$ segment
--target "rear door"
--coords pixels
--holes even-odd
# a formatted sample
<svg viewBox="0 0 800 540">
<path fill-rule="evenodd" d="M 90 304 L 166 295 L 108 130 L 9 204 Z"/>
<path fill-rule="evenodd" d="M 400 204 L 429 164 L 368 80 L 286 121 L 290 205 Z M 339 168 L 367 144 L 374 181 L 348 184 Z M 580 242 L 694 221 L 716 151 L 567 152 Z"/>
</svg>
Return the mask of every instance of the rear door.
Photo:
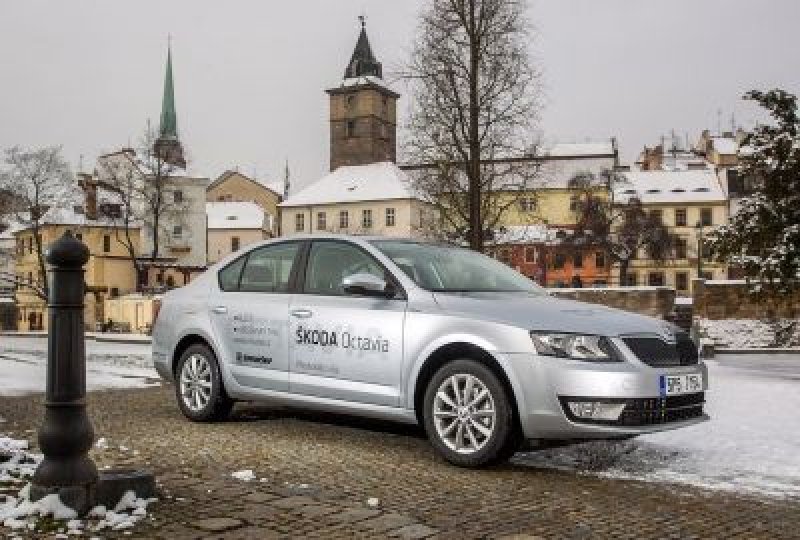
<svg viewBox="0 0 800 540">
<path fill-rule="evenodd" d="M 304 276 L 299 277 L 302 292 L 292 297 L 289 313 L 291 343 L 290 390 L 294 393 L 380 405 L 399 406 L 403 354 L 403 330 L 407 303 L 401 288 L 395 298 L 379 298 L 346 294 L 341 286 L 343 278 L 358 273 L 370 273 L 384 279 L 393 279 L 376 259 L 360 246 L 346 241 L 321 240 L 312 242 L 307 255 Z"/>
<path fill-rule="evenodd" d="M 299 242 L 284 242 L 257 248 L 233 262 L 219 272 L 219 290 L 212 293 L 209 305 L 218 348 L 224 362 L 237 383 L 243 386 L 261 389 L 288 391 L 288 357 L 289 353 L 287 317 L 291 297 L 290 288 L 293 267 L 303 245 Z"/>
</svg>

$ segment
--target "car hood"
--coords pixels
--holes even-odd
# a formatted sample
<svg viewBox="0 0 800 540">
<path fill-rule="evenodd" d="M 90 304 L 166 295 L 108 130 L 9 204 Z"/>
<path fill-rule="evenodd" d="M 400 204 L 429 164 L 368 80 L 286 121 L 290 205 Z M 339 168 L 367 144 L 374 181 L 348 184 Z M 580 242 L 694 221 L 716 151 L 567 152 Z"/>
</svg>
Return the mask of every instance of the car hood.
<svg viewBox="0 0 800 540">
<path fill-rule="evenodd" d="M 600 305 L 556 298 L 548 295 L 531 295 L 523 293 L 494 293 L 484 292 L 462 293 L 442 293 L 438 292 L 433 294 L 436 303 L 444 310 L 455 315 L 459 315 L 517 326 L 530 330 L 544 330 L 612 336 L 641 333 L 664 334 L 669 325 L 664 321 L 654 318 Z"/>
</svg>

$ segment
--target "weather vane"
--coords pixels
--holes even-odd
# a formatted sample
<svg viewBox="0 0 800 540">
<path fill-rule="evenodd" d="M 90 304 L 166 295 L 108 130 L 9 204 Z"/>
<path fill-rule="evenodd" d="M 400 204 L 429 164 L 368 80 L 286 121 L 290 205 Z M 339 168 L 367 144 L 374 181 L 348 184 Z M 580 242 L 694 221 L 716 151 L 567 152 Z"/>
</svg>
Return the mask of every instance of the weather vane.
<svg viewBox="0 0 800 540">
<path fill-rule="evenodd" d="M 362 14 L 358 16 L 358 18 L 361 24 L 362 28 L 365 28 L 365 22 L 366 16 L 363 14 Z"/>
</svg>

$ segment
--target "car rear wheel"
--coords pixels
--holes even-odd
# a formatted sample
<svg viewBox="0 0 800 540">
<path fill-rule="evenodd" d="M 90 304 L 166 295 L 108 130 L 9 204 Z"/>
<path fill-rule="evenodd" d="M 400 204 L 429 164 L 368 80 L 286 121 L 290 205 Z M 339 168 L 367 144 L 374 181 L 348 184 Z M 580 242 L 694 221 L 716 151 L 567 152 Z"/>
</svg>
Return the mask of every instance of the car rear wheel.
<svg viewBox="0 0 800 540">
<path fill-rule="evenodd" d="M 507 460 L 518 448 L 520 439 L 513 408 L 509 395 L 497 376 L 487 366 L 472 360 L 464 359 L 447 363 L 434 375 L 427 387 L 424 403 L 424 413 L 425 429 L 435 449 L 447 460 L 455 465 L 467 467 L 479 467 Z"/>
<path fill-rule="evenodd" d="M 218 364 L 215 356 L 211 350 L 205 345 L 198 344 L 188 347 L 180 357 L 176 374 L 176 395 L 180 409 L 186 417 L 193 421 L 202 422 L 208 422 L 224 420 L 229 416 L 233 403 L 228 397 L 224 389 Z"/>
</svg>

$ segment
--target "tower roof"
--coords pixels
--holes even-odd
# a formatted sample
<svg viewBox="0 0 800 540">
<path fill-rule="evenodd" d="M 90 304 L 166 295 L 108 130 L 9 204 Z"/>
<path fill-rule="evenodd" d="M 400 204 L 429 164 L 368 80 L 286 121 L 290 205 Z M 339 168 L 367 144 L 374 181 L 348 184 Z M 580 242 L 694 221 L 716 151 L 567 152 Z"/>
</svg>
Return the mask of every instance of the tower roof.
<svg viewBox="0 0 800 540">
<path fill-rule="evenodd" d="M 345 71 L 344 79 L 357 78 L 363 76 L 372 76 L 382 78 L 382 64 L 378 62 L 373 53 L 367 36 L 364 17 L 360 15 L 361 27 L 361 31 L 349 63 Z"/>
<path fill-rule="evenodd" d="M 171 55 L 171 47 L 168 46 L 168 53 L 162 103 L 162 107 L 160 119 L 159 134 L 159 139 L 178 139 L 177 126 L 177 117 L 176 113 L 174 91 Z"/>
</svg>

